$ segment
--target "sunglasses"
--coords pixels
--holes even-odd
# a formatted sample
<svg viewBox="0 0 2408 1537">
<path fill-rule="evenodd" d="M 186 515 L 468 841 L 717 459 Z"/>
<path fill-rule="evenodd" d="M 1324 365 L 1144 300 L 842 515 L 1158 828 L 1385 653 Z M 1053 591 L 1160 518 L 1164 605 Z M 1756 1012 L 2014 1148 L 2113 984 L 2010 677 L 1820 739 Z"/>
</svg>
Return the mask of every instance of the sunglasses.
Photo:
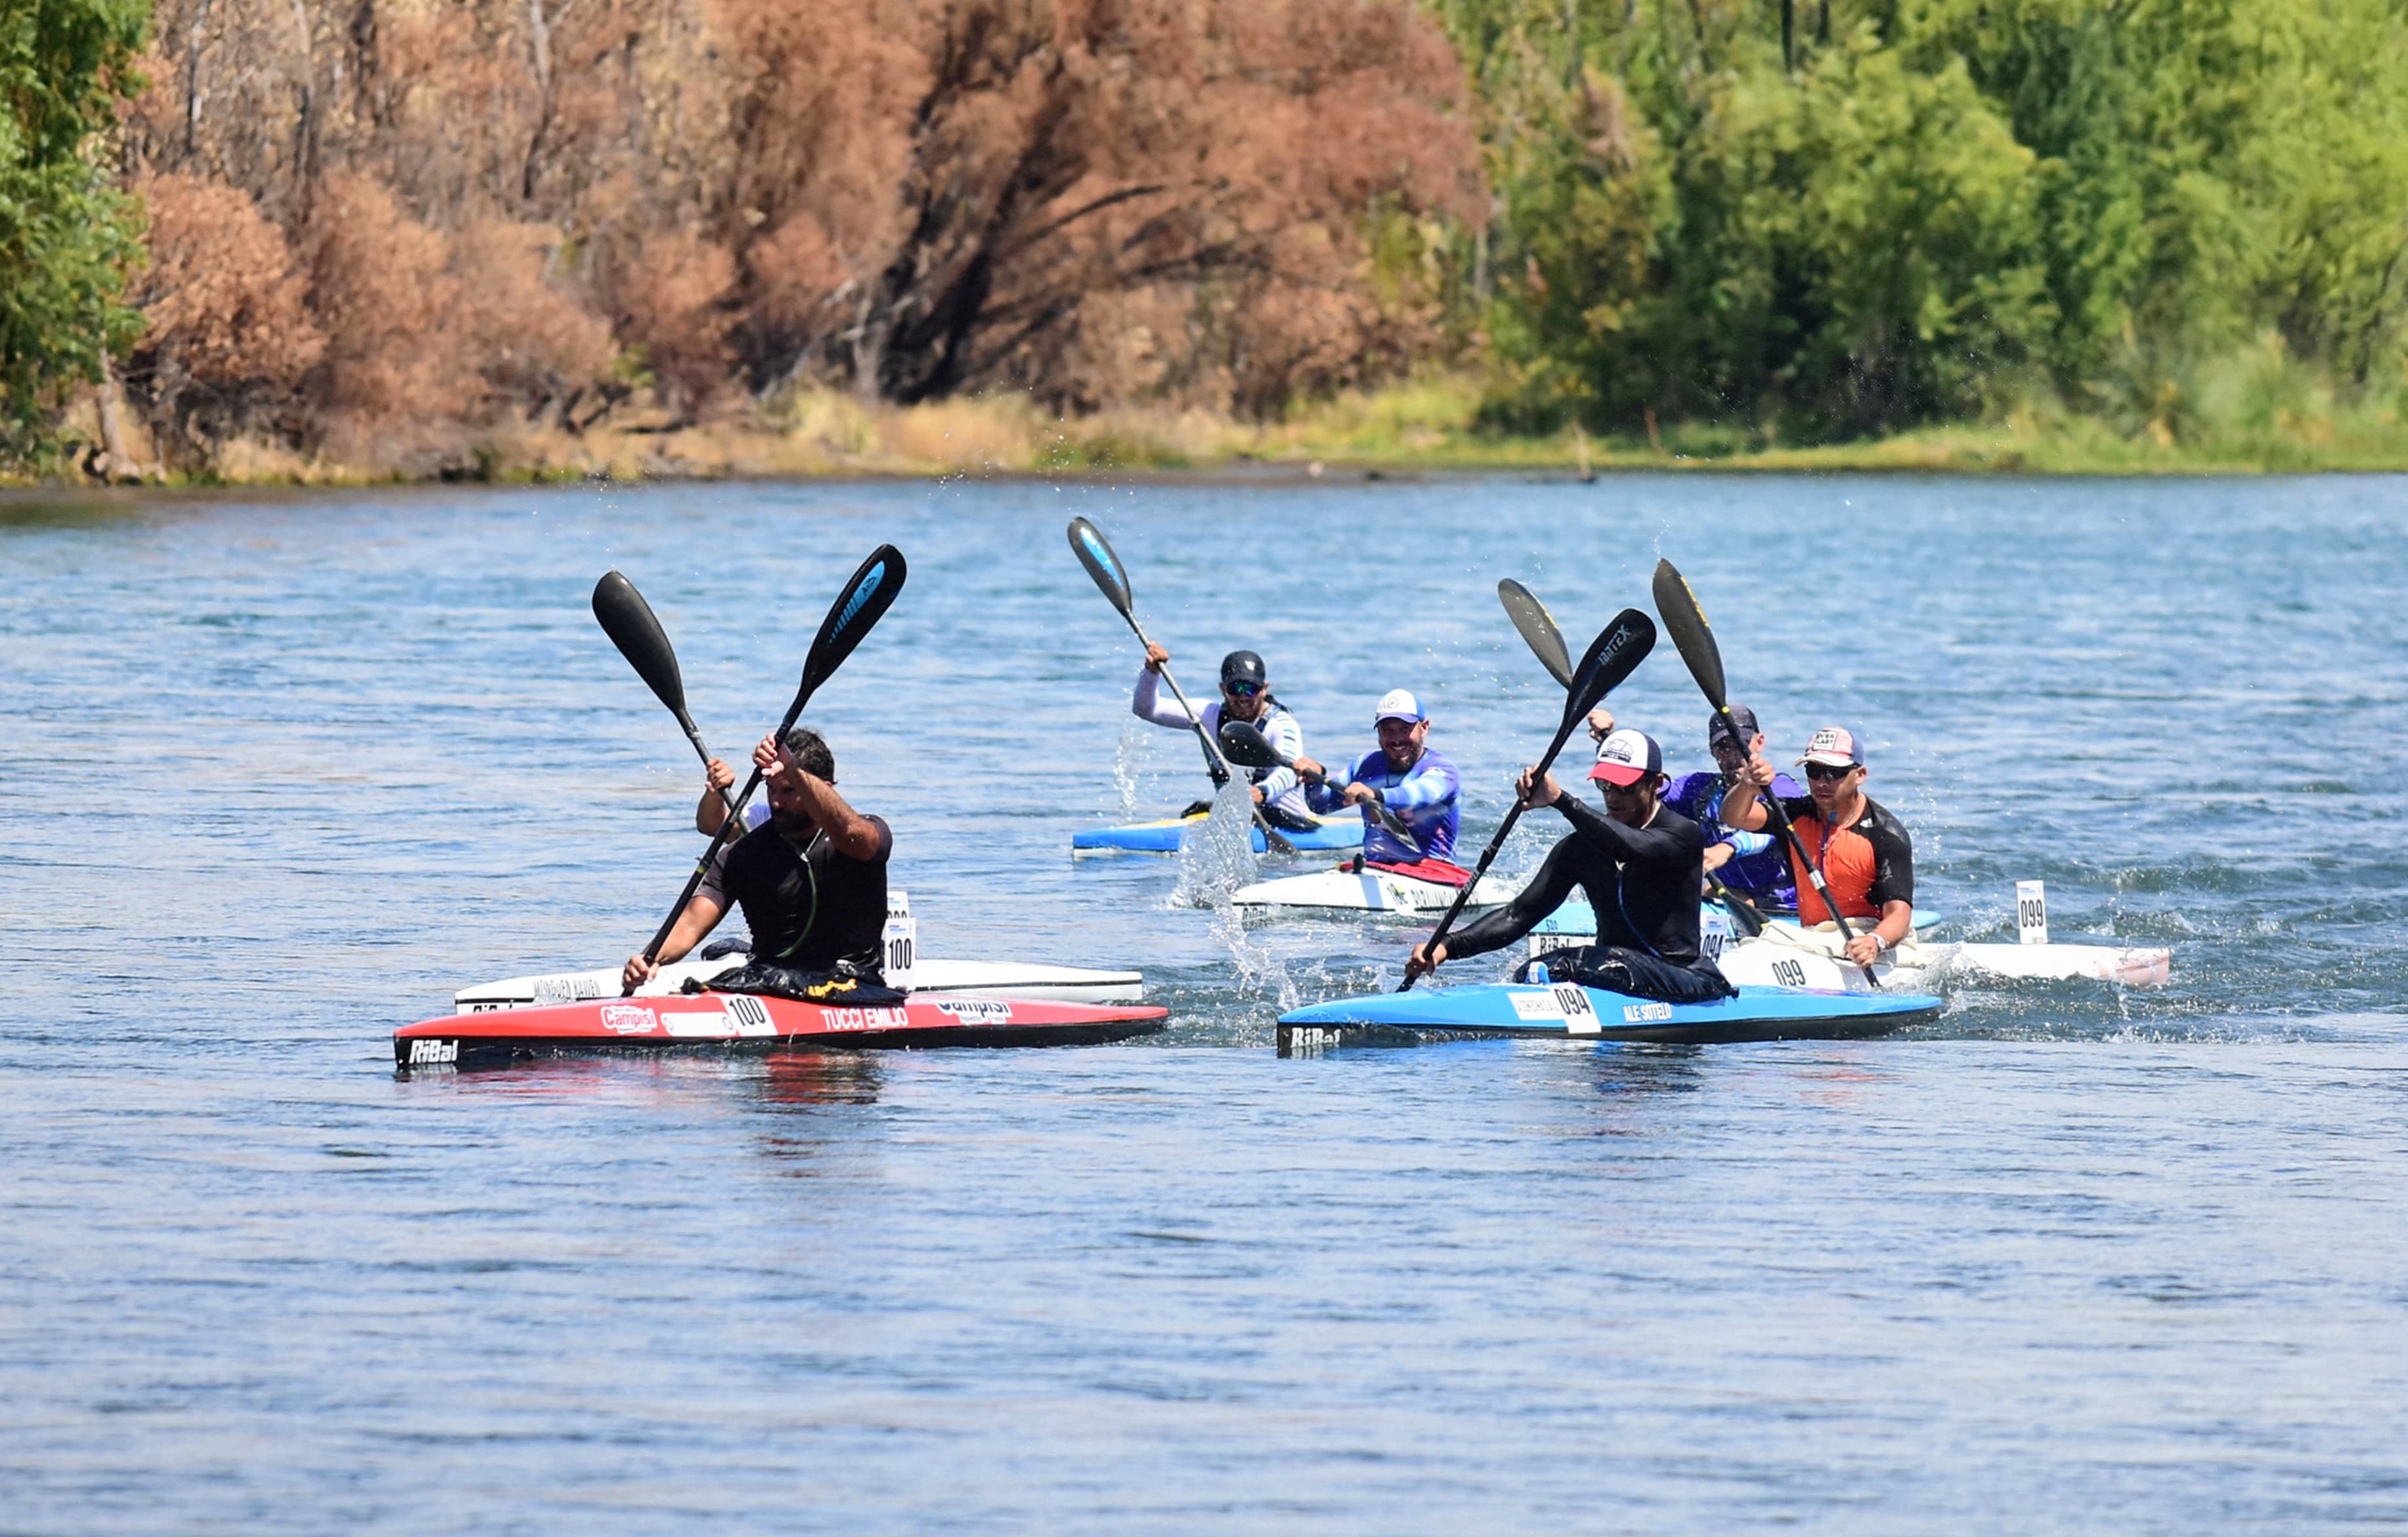
<svg viewBox="0 0 2408 1537">
<path fill-rule="evenodd" d="M 1225 693 L 1236 698 L 1252 698 L 1262 691 L 1262 684 L 1245 682 L 1225 682 L 1222 686 Z"/>
<path fill-rule="evenodd" d="M 1810 763 L 1803 766 L 1806 776 L 1809 780 L 1842 780 L 1853 770 L 1855 766 L 1838 767 L 1817 763 Z"/>
</svg>

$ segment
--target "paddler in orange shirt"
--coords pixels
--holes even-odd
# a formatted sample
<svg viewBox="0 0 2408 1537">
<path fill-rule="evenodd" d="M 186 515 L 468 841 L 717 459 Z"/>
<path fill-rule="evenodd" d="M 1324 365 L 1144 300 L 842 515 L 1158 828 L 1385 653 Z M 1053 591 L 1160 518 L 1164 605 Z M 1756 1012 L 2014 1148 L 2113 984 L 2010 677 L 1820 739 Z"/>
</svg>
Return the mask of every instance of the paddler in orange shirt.
<svg viewBox="0 0 2408 1537">
<path fill-rule="evenodd" d="M 1789 855 L 1797 883 L 1799 923 L 1809 927 L 1830 925 L 1832 915 L 1810 878 L 1808 860 L 1822 875 L 1834 901 L 1856 933 L 1841 951 L 1850 962 L 1867 968 L 1912 934 L 1914 882 L 1911 839 L 1895 815 L 1861 792 L 1867 774 L 1861 735 L 1843 727 L 1828 726 L 1814 733 L 1799 761 L 1809 783 L 1807 796 L 1780 797 L 1799 845 Z M 1748 762 L 1723 800 L 1720 820 L 1730 828 L 1750 832 L 1763 831 L 1772 820 L 1765 801 L 1775 778 L 1760 732 L 1751 739 Z"/>
</svg>

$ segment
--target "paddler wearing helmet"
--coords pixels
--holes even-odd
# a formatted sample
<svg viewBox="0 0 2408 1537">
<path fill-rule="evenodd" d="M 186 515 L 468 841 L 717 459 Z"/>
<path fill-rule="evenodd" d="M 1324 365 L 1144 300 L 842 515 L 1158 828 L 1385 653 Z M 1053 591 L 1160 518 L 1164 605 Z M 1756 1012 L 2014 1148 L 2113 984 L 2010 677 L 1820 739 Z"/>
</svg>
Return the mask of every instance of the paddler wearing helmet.
<svg viewBox="0 0 2408 1537">
<path fill-rule="evenodd" d="M 1408 978 L 1422 976 L 1448 959 L 1506 948 L 1521 939 L 1580 888 L 1596 914 L 1598 943 L 1545 955 L 1551 977 L 1667 1002 L 1702 1002 L 1731 996 L 1733 990 L 1716 969 L 1701 960 L 1699 914 L 1705 839 L 1700 826 L 1660 801 L 1664 779 L 1661 747 L 1652 737 L 1627 727 L 1608 729 L 1588 777 L 1601 788 L 1602 812 L 1564 792 L 1552 776 L 1526 768 L 1517 783 L 1517 796 L 1526 811 L 1553 805 L 1571 826 L 1513 901 L 1483 914 L 1435 947 L 1416 945 L 1407 964 Z M 1527 960 L 1513 973 L 1518 981 L 1528 977 Z"/>
<path fill-rule="evenodd" d="M 1815 731 L 1799 760 L 1809 782 L 1806 796 L 1780 797 L 1806 860 L 1791 854 L 1801 926 L 1837 930 L 1829 911 L 1810 880 L 1806 859 L 1821 873 L 1842 914 L 1873 924 L 1870 929 L 1853 922 L 1854 938 L 1832 947 L 1854 964 L 1868 967 L 1912 934 L 1914 881 L 1911 838 L 1895 815 L 1862 793 L 1867 771 L 1862 736 L 1850 728 L 1833 725 Z M 1751 738 L 1748 763 L 1722 802 L 1722 821 L 1732 828 L 1749 832 L 1763 830 L 1771 820 L 1762 797 L 1778 791 L 1760 731 Z"/>
<path fill-rule="evenodd" d="M 683 958 L 710 933 L 732 905 L 742 907 L 752 939 L 749 970 L 771 973 L 767 984 L 740 988 L 819 1000 L 839 998 L 882 985 L 883 935 L 893 833 L 884 819 L 854 811 L 836 790 L 834 754 L 817 732 L 796 725 L 782 738 L 766 737 L 752 752 L 767 790 L 769 819 L 722 850 L 673 927 L 655 961 L 632 955 L 622 972 L 629 992 L 652 980 L 659 967 Z"/>
<path fill-rule="evenodd" d="M 1363 856 L 1368 863 L 1412 864 L 1424 859 L 1451 860 L 1460 826 L 1460 777 L 1451 759 L 1426 745 L 1432 724 L 1415 694 L 1398 687 L 1383 696 L 1374 710 L 1377 747 L 1361 754 L 1340 775 L 1326 775 L 1322 764 L 1298 757 L 1297 768 L 1312 776 L 1326 776 L 1324 784 L 1308 789 L 1308 802 L 1315 812 L 1329 812 L 1350 806 L 1364 808 L 1365 835 Z M 1370 807 L 1386 806 L 1412 833 L 1411 844 L 1389 833 Z"/>
<path fill-rule="evenodd" d="M 1230 652 L 1222 661 L 1219 679 L 1220 699 L 1203 705 L 1200 714 L 1204 734 L 1216 741 L 1223 718 L 1253 723 L 1283 758 L 1299 759 L 1304 754 L 1303 731 L 1294 715 L 1269 693 L 1265 662 L 1255 652 L 1241 650 Z M 1267 823 L 1283 831 L 1305 831 L 1318 826 L 1310 813 L 1303 781 L 1293 768 L 1282 768 L 1250 769 L 1252 797 Z M 1148 642 L 1145 660 L 1132 697 L 1131 713 L 1156 725 L 1185 732 L 1194 729 L 1177 700 L 1159 697 L 1161 669 L 1171 654 L 1158 644 Z"/>
</svg>

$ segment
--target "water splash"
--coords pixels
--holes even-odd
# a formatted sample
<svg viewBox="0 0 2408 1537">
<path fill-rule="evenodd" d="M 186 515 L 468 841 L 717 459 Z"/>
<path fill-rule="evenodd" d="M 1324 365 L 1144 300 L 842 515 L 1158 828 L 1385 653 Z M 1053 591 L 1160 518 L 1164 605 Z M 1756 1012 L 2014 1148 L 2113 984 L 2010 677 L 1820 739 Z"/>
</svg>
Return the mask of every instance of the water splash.
<svg viewBox="0 0 2408 1537">
<path fill-rule="evenodd" d="M 1177 881 L 1169 904 L 1175 907 L 1220 909 L 1228 906 L 1233 892 L 1256 879 L 1257 869 L 1253 845 L 1253 803 L 1249 785 L 1234 781 L 1220 790 L 1204 823 L 1189 828 L 1176 860 Z"/>
<path fill-rule="evenodd" d="M 1119 818 L 1125 823 L 1138 820 L 1139 775 L 1151 757 L 1155 739 L 1154 727 L 1132 715 L 1124 716 L 1111 767 L 1113 783 L 1119 797 Z"/>
</svg>

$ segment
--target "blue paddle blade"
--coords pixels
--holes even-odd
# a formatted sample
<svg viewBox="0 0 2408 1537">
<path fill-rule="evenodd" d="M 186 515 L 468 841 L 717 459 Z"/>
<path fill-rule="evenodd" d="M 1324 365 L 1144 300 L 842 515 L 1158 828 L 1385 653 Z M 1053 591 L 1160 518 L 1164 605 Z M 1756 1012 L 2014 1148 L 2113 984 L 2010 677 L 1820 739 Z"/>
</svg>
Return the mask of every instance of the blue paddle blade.
<svg viewBox="0 0 2408 1537">
<path fill-rule="evenodd" d="M 1096 583 L 1125 618 L 1131 613 L 1133 601 L 1129 585 L 1114 553 L 1099 530 L 1084 518 L 1074 518 L 1068 524 L 1068 535 L 1070 547 Z"/>
<path fill-rule="evenodd" d="M 902 553 L 890 544 L 879 547 L 856 571 L 826 615 L 807 659 L 802 694 L 806 697 L 834 673 L 893 604 L 904 585 L 908 568 Z"/>
</svg>

